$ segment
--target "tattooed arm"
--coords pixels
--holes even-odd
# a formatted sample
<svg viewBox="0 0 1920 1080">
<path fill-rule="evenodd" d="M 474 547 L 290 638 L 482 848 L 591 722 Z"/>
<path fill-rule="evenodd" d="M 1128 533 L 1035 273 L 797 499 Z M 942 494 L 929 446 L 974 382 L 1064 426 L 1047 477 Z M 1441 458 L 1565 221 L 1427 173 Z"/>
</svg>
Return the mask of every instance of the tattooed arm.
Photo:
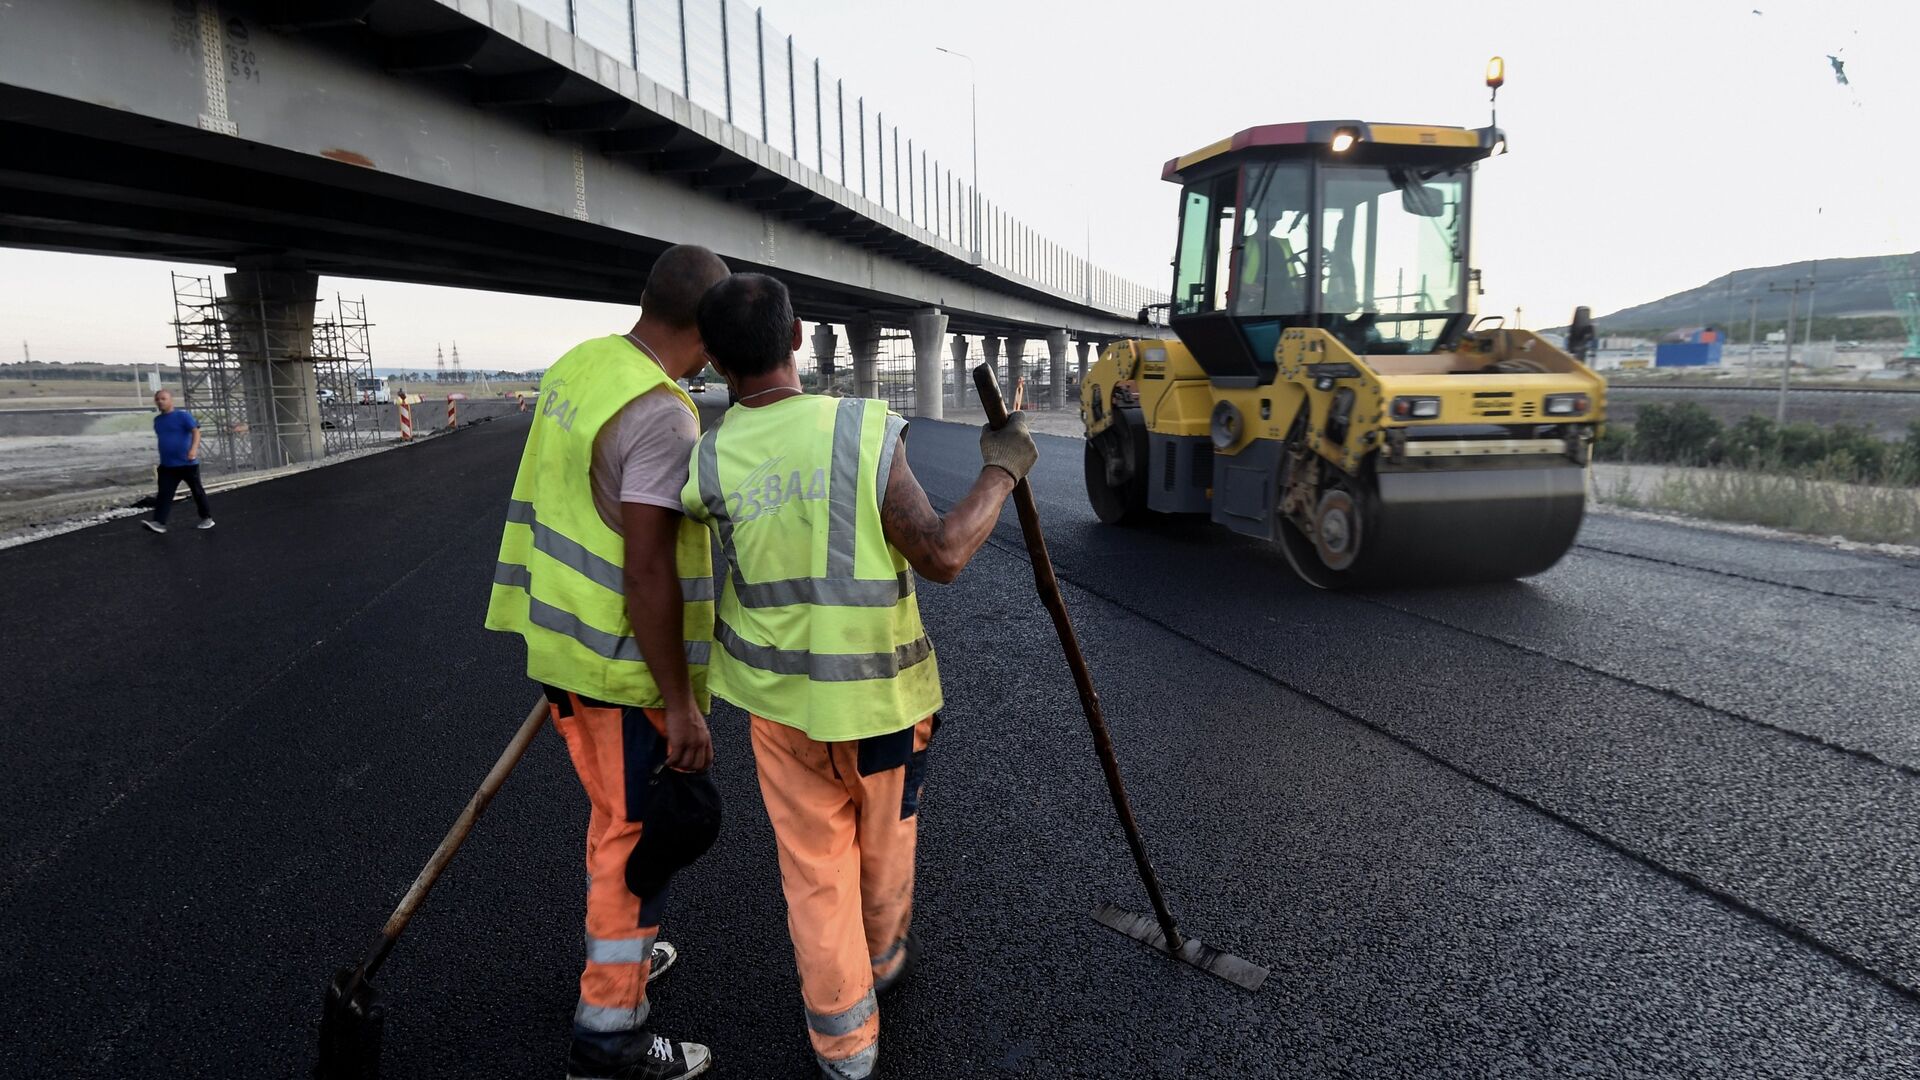
<svg viewBox="0 0 1920 1080">
<path fill-rule="evenodd" d="M 1014 487 L 1014 478 L 1001 467 L 984 466 L 968 494 L 952 507 L 944 519 L 934 511 L 908 464 L 904 437 L 894 456 L 880 510 L 885 536 L 923 578 L 942 583 L 953 582 L 990 535 L 1005 500 Z"/>
</svg>

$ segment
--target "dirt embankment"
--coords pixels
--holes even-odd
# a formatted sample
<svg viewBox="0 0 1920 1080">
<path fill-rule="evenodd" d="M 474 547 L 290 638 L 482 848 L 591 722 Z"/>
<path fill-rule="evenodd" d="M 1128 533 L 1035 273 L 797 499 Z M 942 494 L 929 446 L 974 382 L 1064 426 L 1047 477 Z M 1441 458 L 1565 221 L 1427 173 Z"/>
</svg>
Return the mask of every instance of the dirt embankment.
<svg viewBox="0 0 1920 1080">
<path fill-rule="evenodd" d="M 154 490 L 157 459 L 150 411 L 41 410 L 0 412 L 0 535 L 76 517 L 125 509 Z M 461 423 L 510 415 L 517 410 L 517 403 L 498 399 L 479 399 L 460 402 Z M 433 435 L 446 427 L 445 401 L 423 402 L 414 407 L 415 431 L 421 438 Z M 370 432 L 369 448 L 396 442 L 391 406 L 384 406 L 383 431 Z M 205 472 L 209 485 L 260 474 L 250 471 L 226 473 L 211 465 Z"/>
</svg>

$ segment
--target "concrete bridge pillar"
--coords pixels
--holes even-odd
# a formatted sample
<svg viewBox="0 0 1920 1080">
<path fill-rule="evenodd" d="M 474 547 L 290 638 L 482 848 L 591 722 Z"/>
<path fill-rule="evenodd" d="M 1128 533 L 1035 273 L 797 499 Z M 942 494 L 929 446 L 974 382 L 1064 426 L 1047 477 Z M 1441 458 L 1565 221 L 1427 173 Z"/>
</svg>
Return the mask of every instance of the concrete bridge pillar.
<svg viewBox="0 0 1920 1080">
<path fill-rule="evenodd" d="M 1048 406 L 1057 409 L 1062 408 L 1069 337 L 1066 329 L 1055 329 L 1047 335 L 1046 340 L 1049 356 Z"/>
<path fill-rule="evenodd" d="M 818 323 L 811 338 L 820 384 L 820 392 L 825 392 L 831 389 L 833 385 L 835 352 L 837 348 L 837 337 L 831 323 Z"/>
<path fill-rule="evenodd" d="M 1093 343 L 1085 340 L 1077 342 L 1078 360 L 1078 381 L 1084 384 L 1089 366 L 1090 353 Z"/>
<path fill-rule="evenodd" d="M 963 334 L 954 334 L 950 343 L 950 349 L 955 371 L 955 386 L 954 403 L 956 408 L 964 408 L 967 394 L 967 387 L 970 377 L 967 364 L 969 347 L 968 339 Z"/>
<path fill-rule="evenodd" d="M 854 371 L 854 395 L 863 398 L 877 398 L 879 394 L 877 366 L 879 338 L 879 328 L 873 322 L 864 320 L 845 324 Z"/>
<path fill-rule="evenodd" d="M 985 362 L 998 380 L 1000 374 L 1000 358 L 1002 339 L 996 336 L 984 336 L 983 341 L 983 351 Z M 1002 388 L 1003 395 L 1011 394 L 1011 387 L 1003 383 Z"/>
<path fill-rule="evenodd" d="M 916 312 L 910 319 L 909 330 L 915 350 L 915 416 L 938 420 L 944 418 L 945 395 L 940 348 L 949 320 L 938 308 L 927 308 Z"/>
<path fill-rule="evenodd" d="M 1010 336 L 1006 337 L 1006 374 L 1003 393 L 1009 396 L 1009 403 L 1024 376 L 1024 354 L 1028 341 L 1025 336 Z"/>
<path fill-rule="evenodd" d="M 318 401 L 318 380 L 311 356 L 318 276 L 297 266 L 267 264 L 256 267 L 242 267 L 225 275 L 225 298 L 219 302 L 241 364 L 254 466 L 263 468 L 318 459 L 324 455 L 324 438 Z"/>
</svg>

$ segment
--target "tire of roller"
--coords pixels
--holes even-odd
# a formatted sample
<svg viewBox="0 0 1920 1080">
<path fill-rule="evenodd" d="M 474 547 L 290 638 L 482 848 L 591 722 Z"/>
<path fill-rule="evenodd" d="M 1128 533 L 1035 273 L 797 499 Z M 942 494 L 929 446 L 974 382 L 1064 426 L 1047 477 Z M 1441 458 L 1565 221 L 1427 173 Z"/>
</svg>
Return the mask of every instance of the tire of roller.
<svg viewBox="0 0 1920 1080">
<path fill-rule="evenodd" d="M 1099 521 L 1111 525 L 1128 525 L 1141 523 L 1151 514 L 1146 505 L 1146 481 L 1143 467 L 1139 467 L 1140 453 L 1136 452 L 1136 466 L 1129 478 L 1118 486 L 1108 484 L 1104 455 L 1092 438 L 1085 443 L 1083 473 L 1089 503 Z M 1145 443 L 1126 422 L 1123 416 L 1117 416 L 1115 422 L 1117 437 L 1133 440 L 1137 444 Z"/>
</svg>

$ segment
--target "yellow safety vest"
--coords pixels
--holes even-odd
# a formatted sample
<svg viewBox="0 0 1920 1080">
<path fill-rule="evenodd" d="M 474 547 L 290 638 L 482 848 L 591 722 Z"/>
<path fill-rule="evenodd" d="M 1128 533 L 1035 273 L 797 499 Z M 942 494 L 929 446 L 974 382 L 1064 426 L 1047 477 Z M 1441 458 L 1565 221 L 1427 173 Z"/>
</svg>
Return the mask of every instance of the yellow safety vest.
<svg viewBox="0 0 1920 1080">
<path fill-rule="evenodd" d="M 618 335 L 583 342 L 555 363 L 541 380 L 539 403 L 513 486 L 485 626 L 522 635 L 527 645 L 529 678 L 589 697 L 625 705 L 660 708 L 665 703 L 634 638 L 625 603 L 623 538 L 601 518 L 594 504 L 590 476 L 594 440 L 600 429 L 633 399 L 666 386 L 698 416 L 691 399 L 653 360 Z M 707 530 L 691 520 L 681 521 L 675 552 L 683 596 L 685 649 L 695 695 L 703 711 L 709 707 L 706 672 L 713 618 L 712 564 Z"/>
<path fill-rule="evenodd" d="M 847 741 L 895 732 L 913 725 L 943 706 L 937 664 L 919 615 L 911 566 L 886 540 L 879 512 L 887 477 L 905 422 L 877 400 L 800 395 L 755 408 L 736 405 L 699 441 L 682 501 L 690 517 L 707 523 L 717 534 L 727 565 L 714 627 L 711 679 L 714 692 L 757 715 L 800 729 L 815 741 Z"/>
</svg>

